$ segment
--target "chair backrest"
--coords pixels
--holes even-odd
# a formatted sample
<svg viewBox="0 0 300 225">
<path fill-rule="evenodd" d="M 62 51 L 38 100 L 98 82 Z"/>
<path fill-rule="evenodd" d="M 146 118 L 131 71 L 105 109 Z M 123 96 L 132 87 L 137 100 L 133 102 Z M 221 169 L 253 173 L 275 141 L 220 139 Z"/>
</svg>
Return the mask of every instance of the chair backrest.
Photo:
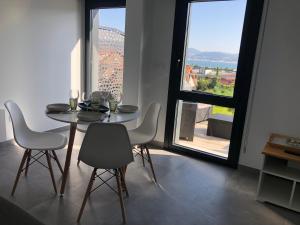
<svg viewBox="0 0 300 225">
<path fill-rule="evenodd" d="M 79 154 L 78 159 L 91 166 L 96 168 L 109 169 L 113 169 L 120 168 L 128 164 L 133 161 L 132 147 L 131 146 L 127 130 L 125 126 L 121 124 L 97 123 L 92 123 L 88 128 L 83 141 Z"/>
<path fill-rule="evenodd" d="M 157 131 L 158 124 L 159 114 L 161 110 L 161 105 L 158 103 L 151 103 L 144 117 L 142 124 L 136 129 L 140 130 L 138 131 L 152 137 L 151 139 L 154 139 L 156 135 Z"/>
<path fill-rule="evenodd" d="M 12 121 L 14 136 L 15 140 L 18 144 L 22 146 L 23 140 L 27 138 L 28 134 L 31 132 L 27 125 L 22 112 L 18 105 L 14 102 L 10 100 L 8 102 L 7 100 L 4 104 L 10 115 Z"/>
</svg>

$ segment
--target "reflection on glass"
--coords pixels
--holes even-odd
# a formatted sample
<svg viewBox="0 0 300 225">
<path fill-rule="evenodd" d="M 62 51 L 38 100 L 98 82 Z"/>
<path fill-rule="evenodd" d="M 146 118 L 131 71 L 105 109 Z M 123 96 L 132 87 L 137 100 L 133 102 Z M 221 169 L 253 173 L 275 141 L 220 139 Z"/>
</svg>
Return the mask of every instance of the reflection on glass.
<svg viewBox="0 0 300 225">
<path fill-rule="evenodd" d="M 234 90 L 241 37 L 245 11 L 246 4 L 246 0 L 238 0 L 236 1 L 223 1 L 201 2 L 194 2 L 190 4 L 189 25 L 187 29 L 187 37 L 184 63 L 181 89 L 190 91 L 195 90 L 216 95 L 232 97 Z"/>
<path fill-rule="evenodd" d="M 234 115 L 234 109 L 225 107 L 200 103 L 193 103 L 180 100 L 177 104 L 176 124 L 175 129 L 174 144 L 183 146 L 192 149 L 227 158 L 229 149 L 233 119 Z"/>
</svg>

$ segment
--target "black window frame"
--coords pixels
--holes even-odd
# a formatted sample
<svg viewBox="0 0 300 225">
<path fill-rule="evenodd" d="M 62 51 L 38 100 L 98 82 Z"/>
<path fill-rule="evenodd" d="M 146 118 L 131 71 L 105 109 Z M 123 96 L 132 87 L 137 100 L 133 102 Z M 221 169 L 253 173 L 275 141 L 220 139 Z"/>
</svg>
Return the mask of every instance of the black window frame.
<svg viewBox="0 0 300 225">
<path fill-rule="evenodd" d="M 173 35 L 172 53 L 170 73 L 169 84 L 166 122 L 165 131 L 164 148 L 179 153 L 190 155 L 197 158 L 205 159 L 232 167 L 237 168 L 242 140 L 250 90 L 251 81 L 254 67 L 256 52 L 265 0 L 247 0 L 247 4 L 245 14 L 238 63 L 237 74 L 234 93 L 233 97 L 219 96 L 201 92 L 192 92 L 180 90 L 181 82 L 182 66 L 184 54 L 184 48 L 181 43 L 185 43 L 188 19 L 189 7 L 189 3 L 196 2 L 235 1 L 233 0 L 198 0 L 193 1 L 189 0 L 176 0 L 176 4 Z M 227 160 L 221 157 L 196 151 L 187 150 L 186 148 L 173 144 L 173 137 L 175 125 L 177 100 L 193 102 L 199 102 L 200 98 L 202 103 L 206 103 L 221 106 L 235 108 L 235 113 L 231 135 L 235 137 L 231 139 L 230 147 L 231 151 Z M 239 74 L 242 74 L 242 80 Z"/>
</svg>

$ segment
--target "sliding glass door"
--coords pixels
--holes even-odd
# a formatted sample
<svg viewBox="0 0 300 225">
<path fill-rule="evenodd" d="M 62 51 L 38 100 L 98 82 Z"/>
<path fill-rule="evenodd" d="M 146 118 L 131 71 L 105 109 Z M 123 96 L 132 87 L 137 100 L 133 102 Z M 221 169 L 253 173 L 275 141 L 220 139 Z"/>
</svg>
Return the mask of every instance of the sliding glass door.
<svg viewBox="0 0 300 225">
<path fill-rule="evenodd" d="M 244 122 L 258 35 L 260 20 L 264 1 L 259 0 L 205 1 L 196 1 L 178 0 L 176 6 L 171 69 L 167 118 L 165 142 L 166 148 L 210 159 L 233 166 L 237 165 L 239 150 L 241 143 Z"/>
</svg>

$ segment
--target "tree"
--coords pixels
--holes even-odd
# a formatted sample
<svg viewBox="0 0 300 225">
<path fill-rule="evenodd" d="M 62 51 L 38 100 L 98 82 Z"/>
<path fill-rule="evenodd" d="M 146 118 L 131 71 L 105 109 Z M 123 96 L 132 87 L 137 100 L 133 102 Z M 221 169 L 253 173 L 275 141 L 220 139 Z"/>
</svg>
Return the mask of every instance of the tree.
<svg viewBox="0 0 300 225">
<path fill-rule="evenodd" d="M 213 78 L 211 78 L 209 83 L 208 86 L 209 89 L 214 89 L 217 84 L 217 78 L 215 77 Z"/>
<path fill-rule="evenodd" d="M 216 77 L 220 76 L 219 75 L 219 67 L 217 67 L 216 70 Z"/>
<path fill-rule="evenodd" d="M 206 91 L 208 89 L 209 81 L 206 79 L 201 78 L 201 79 L 198 80 L 197 85 L 197 90 L 202 91 Z"/>
</svg>

